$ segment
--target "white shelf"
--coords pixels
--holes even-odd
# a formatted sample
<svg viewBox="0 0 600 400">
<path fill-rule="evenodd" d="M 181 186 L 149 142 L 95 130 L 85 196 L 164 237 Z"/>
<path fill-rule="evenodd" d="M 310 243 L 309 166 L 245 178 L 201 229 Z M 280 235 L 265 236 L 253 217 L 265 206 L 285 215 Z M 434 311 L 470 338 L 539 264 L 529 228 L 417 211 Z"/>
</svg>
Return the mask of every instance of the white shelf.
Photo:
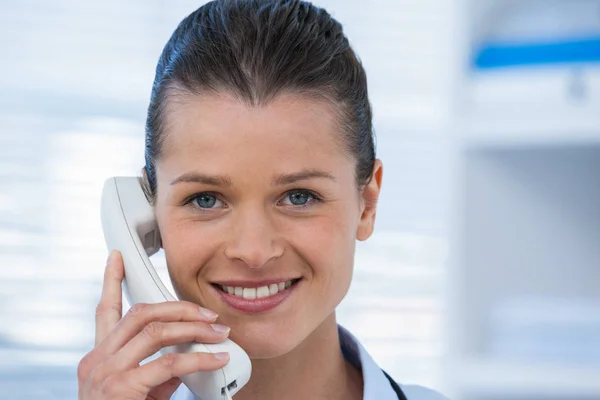
<svg viewBox="0 0 600 400">
<path fill-rule="evenodd" d="M 456 120 L 456 130 L 463 143 L 468 146 L 507 146 L 571 144 L 600 144 L 600 65 L 581 67 L 545 67 L 494 71 L 473 74 L 466 79 L 463 97 L 464 102 L 459 108 Z"/>
<path fill-rule="evenodd" d="M 510 398 L 515 395 L 521 398 L 558 398 L 562 397 L 569 400 L 600 398 L 600 367 L 590 367 L 557 365 L 531 364 L 520 362 L 513 362 L 470 360 L 456 366 L 452 379 L 460 388 L 461 395 L 477 398 Z"/>
<path fill-rule="evenodd" d="M 547 110 L 545 117 L 541 115 L 523 115 L 522 113 L 514 112 L 497 113 L 496 115 L 486 115 L 480 114 L 464 120 L 461 124 L 461 129 L 463 137 L 462 144 L 468 147 L 515 147 L 537 145 L 545 146 L 560 145 L 600 145 L 600 107 L 596 110 L 587 109 L 568 112 L 564 110 Z"/>
</svg>

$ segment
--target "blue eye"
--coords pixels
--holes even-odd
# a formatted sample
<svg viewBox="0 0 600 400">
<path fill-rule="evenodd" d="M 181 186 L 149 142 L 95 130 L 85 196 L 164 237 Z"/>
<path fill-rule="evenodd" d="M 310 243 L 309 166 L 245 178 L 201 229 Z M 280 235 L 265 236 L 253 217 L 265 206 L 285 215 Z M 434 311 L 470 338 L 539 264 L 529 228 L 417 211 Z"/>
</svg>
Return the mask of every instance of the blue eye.
<svg viewBox="0 0 600 400">
<path fill-rule="evenodd" d="M 191 200 L 192 203 L 200 208 L 209 209 L 214 208 L 215 204 L 219 203 L 220 202 L 215 195 L 208 193 L 201 193 L 197 195 Z"/>
<path fill-rule="evenodd" d="M 313 201 L 317 200 L 314 195 L 310 192 L 306 190 L 293 190 L 295 191 L 288 192 L 285 199 L 289 199 L 289 203 L 294 206 L 304 206 L 308 204 Z"/>
</svg>

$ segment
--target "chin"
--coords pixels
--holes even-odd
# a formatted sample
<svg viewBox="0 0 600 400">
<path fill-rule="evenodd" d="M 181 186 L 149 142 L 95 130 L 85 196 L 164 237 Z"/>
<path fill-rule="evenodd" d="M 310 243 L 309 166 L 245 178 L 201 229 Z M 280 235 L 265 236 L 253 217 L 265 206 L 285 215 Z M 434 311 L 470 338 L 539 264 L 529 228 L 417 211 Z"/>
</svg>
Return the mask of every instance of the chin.
<svg viewBox="0 0 600 400">
<path fill-rule="evenodd" d="M 269 340 L 269 338 L 263 337 L 259 338 L 250 338 L 240 342 L 233 340 L 237 343 L 244 349 L 250 358 L 254 360 L 263 359 L 273 359 L 285 355 L 294 349 L 297 345 L 297 343 L 293 343 L 277 340 Z"/>
<path fill-rule="evenodd" d="M 285 323 L 268 324 L 256 322 L 247 323 L 236 324 L 232 328 L 230 339 L 236 343 L 244 349 L 251 359 L 269 359 L 279 357 L 288 353 L 298 346 L 305 338 L 299 329 L 294 329 L 293 322 Z"/>
</svg>

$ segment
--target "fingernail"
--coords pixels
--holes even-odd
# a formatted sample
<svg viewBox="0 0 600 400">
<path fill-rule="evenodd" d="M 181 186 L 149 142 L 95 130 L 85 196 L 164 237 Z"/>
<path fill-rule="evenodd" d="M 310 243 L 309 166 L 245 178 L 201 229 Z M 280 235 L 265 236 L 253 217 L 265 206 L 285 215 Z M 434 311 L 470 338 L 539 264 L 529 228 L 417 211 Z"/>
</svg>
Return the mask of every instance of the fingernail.
<svg viewBox="0 0 600 400">
<path fill-rule="evenodd" d="M 229 333 L 230 329 L 230 328 L 224 325 L 218 324 L 211 324 L 212 329 L 219 333 Z"/>
<path fill-rule="evenodd" d="M 225 352 L 218 352 L 220 353 L 215 353 L 213 354 L 215 358 L 215 359 L 220 360 L 225 360 L 229 359 L 229 353 Z"/>
<path fill-rule="evenodd" d="M 106 262 L 108 264 L 109 264 L 113 256 L 114 252 L 114 250 L 111 250 L 108 255 Z"/>
<path fill-rule="evenodd" d="M 218 316 L 219 315 L 211 310 L 201 307 L 200 308 L 200 313 L 205 317 L 212 320 L 216 319 Z"/>
</svg>

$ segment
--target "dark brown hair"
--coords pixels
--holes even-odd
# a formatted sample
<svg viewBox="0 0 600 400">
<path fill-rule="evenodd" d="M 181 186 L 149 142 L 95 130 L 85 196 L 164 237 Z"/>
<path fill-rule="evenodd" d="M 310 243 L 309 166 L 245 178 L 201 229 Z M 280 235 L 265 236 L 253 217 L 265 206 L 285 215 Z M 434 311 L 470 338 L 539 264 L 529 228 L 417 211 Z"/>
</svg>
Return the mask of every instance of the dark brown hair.
<svg viewBox="0 0 600 400">
<path fill-rule="evenodd" d="M 173 95 L 227 92 L 244 102 L 257 106 L 263 105 L 284 92 L 305 94 L 325 99 L 333 103 L 339 112 L 342 142 L 356 161 L 356 178 L 359 188 L 368 183 L 373 171 L 375 151 L 371 108 L 368 97 L 366 73 L 343 32 L 342 26 L 323 9 L 303 1 L 291 0 L 217 0 L 203 5 L 180 23 L 165 46 L 157 65 L 146 122 L 145 154 L 146 192 L 152 200 L 156 192 L 155 160 L 160 157 L 166 135 L 165 122 L 166 103 Z"/>
</svg>

